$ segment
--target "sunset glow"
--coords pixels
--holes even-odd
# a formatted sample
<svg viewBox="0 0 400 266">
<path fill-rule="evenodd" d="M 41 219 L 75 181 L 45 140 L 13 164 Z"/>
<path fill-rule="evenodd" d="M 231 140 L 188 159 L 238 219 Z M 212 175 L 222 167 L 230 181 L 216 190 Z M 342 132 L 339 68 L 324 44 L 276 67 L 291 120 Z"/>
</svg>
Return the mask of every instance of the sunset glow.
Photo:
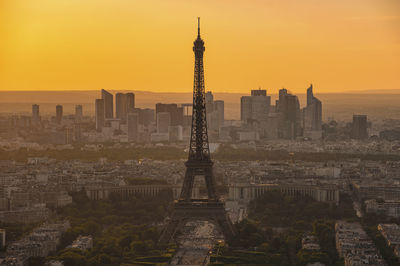
<svg viewBox="0 0 400 266">
<path fill-rule="evenodd" d="M 205 43 L 206 89 L 216 92 L 247 92 L 251 89 L 261 87 L 275 93 L 283 86 L 295 92 L 304 92 L 310 82 L 314 84 L 317 92 L 335 92 L 351 90 L 377 90 L 400 89 L 400 0 L 367 0 L 331 1 L 325 0 L 285 1 L 235 1 L 149 0 L 145 1 L 119 0 L 5 0 L 0 2 L 0 90 L 97 90 L 101 88 L 151 91 L 160 92 L 191 92 L 193 84 L 193 42 L 196 36 L 197 16 L 201 16 L 201 32 Z"/>
</svg>

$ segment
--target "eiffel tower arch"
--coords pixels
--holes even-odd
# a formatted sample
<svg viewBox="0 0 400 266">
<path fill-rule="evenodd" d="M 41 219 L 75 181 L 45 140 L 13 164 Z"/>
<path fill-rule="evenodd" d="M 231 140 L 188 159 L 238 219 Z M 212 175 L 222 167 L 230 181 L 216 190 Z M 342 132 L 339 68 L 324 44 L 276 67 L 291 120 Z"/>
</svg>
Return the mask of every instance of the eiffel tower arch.
<svg viewBox="0 0 400 266">
<path fill-rule="evenodd" d="M 207 127 L 204 76 L 203 55 L 205 50 L 204 43 L 200 36 L 200 18 L 198 18 L 198 33 L 197 38 L 194 42 L 193 50 L 195 54 L 193 100 L 191 134 L 188 161 L 185 163 L 186 171 L 181 192 L 179 199 L 174 205 L 174 209 L 169 222 L 165 228 L 159 240 L 159 244 L 166 244 L 171 241 L 182 226 L 189 220 L 196 220 L 205 219 L 217 225 L 227 240 L 235 235 L 234 228 L 225 209 L 225 204 L 219 198 L 217 194 L 215 180 L 213 174 L 213 163 L 210 156 Z M 192 192 L 196 176 L 204 176 L 208 198 L 206 199 L 192 199 Z"/>
</svg>

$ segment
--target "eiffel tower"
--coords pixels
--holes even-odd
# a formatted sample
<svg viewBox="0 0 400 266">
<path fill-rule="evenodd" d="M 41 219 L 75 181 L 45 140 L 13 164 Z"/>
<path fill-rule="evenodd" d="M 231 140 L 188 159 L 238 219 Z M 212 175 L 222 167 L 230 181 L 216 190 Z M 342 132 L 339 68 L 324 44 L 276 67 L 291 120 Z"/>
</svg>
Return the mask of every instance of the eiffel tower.
<svg viewBox="0 0 400 266">
<path fill-rule="evenodd" d="M 225 204 L 219 198 L 216 192 L 216 187 L 212 169 L 213 163 L 210 156 L 207 127 L 204 77 L 203 54 L 205 50 L 204 43 L 200 36 L 200 18 L 198 18 L 198 34 L 197 38 L 194 42 L 193 50 L 195 54 L 194 81 L 191 135 L 188 161 L 185 163 L 186 171 L 181 192 L 179 199 L 174 205 L 174 210 L 170 221 L 164 230 L 159 240 L 159 244 L 167 244 L 172 240 L 179 229 L 183 227 L 188 220 L 205 219 L 210 221 L 217 225 L 226 239 L 233 237 L 235 233 L 233 226 L 225 209 Z M 194 182 L 196 176 L 204 176 L 208 195 L 208 199 L 192 199 L 192 193 Z"/>
</svg>

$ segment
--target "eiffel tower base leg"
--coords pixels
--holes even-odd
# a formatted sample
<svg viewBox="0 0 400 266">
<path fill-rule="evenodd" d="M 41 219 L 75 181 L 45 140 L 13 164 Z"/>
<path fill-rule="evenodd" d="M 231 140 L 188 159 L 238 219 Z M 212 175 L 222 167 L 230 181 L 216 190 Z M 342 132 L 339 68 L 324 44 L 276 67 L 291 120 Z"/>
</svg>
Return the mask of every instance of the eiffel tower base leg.
<svg viewBox="0 0 400 266">
<path fill-rule="evenodd" d="M 231 238 L 235 235 L 235 231 L 222 202 L 177 202 L 174 207 L 174 212 L 169 222 L 165 228 L 159 240 L 159 245 L 165 245 L 169 243 L 175 239 L 176 234 L 184 225 L 187 221 L 192 220 L 200 220 L 204 219 L 214 223 L 218 227 L 225 238 L 227 240 Z"/>
</svg>

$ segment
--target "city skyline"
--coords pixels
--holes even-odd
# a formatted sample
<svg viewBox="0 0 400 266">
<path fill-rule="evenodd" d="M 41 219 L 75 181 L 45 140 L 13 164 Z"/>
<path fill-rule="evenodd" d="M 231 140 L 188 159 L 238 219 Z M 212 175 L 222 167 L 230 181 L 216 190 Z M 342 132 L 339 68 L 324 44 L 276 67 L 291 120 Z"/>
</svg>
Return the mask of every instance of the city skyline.
<svg viewBox="0 0 400 266">
<path fill-rule="evenodd" d="M 6 1 L 2 3 L 1 16 L 5 22 L 0 32 L 0 38 L 5 38 L 1 49 L 3 61 L 0 67 L 0 90 L 96 90 L 100 88 L 109 88 L 161 92 L 190 92 L 192 74 L 190 70 L 192 55 L 187 46 L 192 40 L 196 17 L 201 15 L 205 28 L 203 35 L 207 43 L 205 60 L 208 64 L 206 89 L 216 92 L 230 92 L 243 93 L 252 88 L 287 88 L 294 93 L 302 91 L 305 84 L 313 83 L 318 87 L 320 93 L 369 90 L 399 90 L 400 86 L 396 71 L 400 66 L 400 40 L 396 32 L 400 24 L 399 3 L 395 1 L 365 1 L 353 0 L 349 3 L 314 3 L 310 1 L 295 3 L 284 1 L 279 3 L 255 1 L 251 4 L 236 0 L 232 5 L 225 1 L 213 5 L 209 0 L 202 3 L 171 1 L 167 3 L 156 1 L 145 3 L 118 1 L 112 3 L 87 1 L 83 4 L 77 1 L 70 1 L 66 4 L 41 0 L 37 1 Z"/>
<path fill-rule="evenodd" d="M 149 0 L 159 4 L 151 14 L 129 9 L 134 6 L 144 8 L 150 4 L 124 0 L 116 0 L 111 4 L 104 0 L 85 0 L 77 7 L 77 0 L 62 1 L 46 0 L 17 0 L 5 3 L 11 19 L 15 11 L 46 11 L 31 21 L 38 13 L 28 13 L 19 23 L 28 22 L 30 31 L 20 36 L 24 48 L 14 42 L 13 49 L 34 52 L 18 54 L 22 62 L 13 61 L 15 54 L 8 54 L 0 73 L 15 85 L 26 83 L 34 87 L 37 81 L 47 85 L 58 83 L 68 86 L 85 80 L 98 88 L 91 90 L 11 91 L 1 90 L 7 79 L 0 79 L 0 266 L 42 265 L 47 266 L 174 265 L 259 265 L 356 266 L 360 265 L 393 266 L 400 264 L 400 94 L 348 93 L 325 93 L 322 79 L 330 76 L 329 85 L 352 77 L 345 86 L 368 84 L 375 86 L 373 80 L 387 85 L 398 79 L 385 79 L 399 62 L 386 58 L 395 50 L 386 50 L 379 64 L 365 48 L 370 44 L 357 44 L 345 60 L 336 54 L 328 54 L 341 64 L 336 65 L 327 59 L 327 43 L 334 47 L 328 51 L 342 51 L 348 40 L 337 40 L 343 31 L 321 42 L 318 36 L 299 45 L 303 33 L 296 21 L 307 14 L 314 14 L 309 21 L 322 20 L 313 27 L 318 28 L 327 36 L 333 28 L 326 27 L 327 17 L 317 11 L 332 9 L 332 14 L 367 14 L 371 6 L 395 5 L 392 1 L 352 0 L 345 3 L 322 3 L 328 0 L 305 0 L 304 4 L 253 0 L 250 5 L 242 1 L 222 0 L 213 5 L 207 0 L 203 2 Z M 252 10 L 262 13 L 266 7 L 274 7 L 282 20 L 289 16 L 285 11 L 297 6 L 286 23 L 292 26 L 293 43 L 280 49 L 264 41 L 246 45 L 261 28 L 249 26 L 268 17 L 254 18 Z M 191 43 L 186 41 L 186 34 L 176 35 L 186 24 L 173 25 L 160 34 L 155 24 L 139 24 L 136 29 L 148 27 L 148 34 L 159 33 L 151 42 L 140 35 L 126 36 L 131 20 L 123 15 L 131 14 L 153 22 L 158 8 L 164 7 L 159 19 L 166 17 L 163 27 L 172 21 L 186 21 L 191 14 L 188 7 L 193 6 L 201 14 L 203 4 L 208 7 L 208 22 L 200 27 L 200 17 Z M 54 17 L 54 21 L 43 24 L 47 30 L 53 28 L 56 34 L 42 42 L 56 45 L 40 53 L 27 37 L 38 38 L 39 20 L 46 21 L 56 8 L 72 17 Z M 127 81 L 149 87 L 162 82 L 164 91 L 152 92 L 121 89 L 119 85 Z M 220 84 L 236 89 L 259 78 L 271 77 L 270 84 L 246 85 L 245 91 L 224 93 L 212 86 Z M 105 26 L 104 36 L 116 37 L 89 48 L 83 55 L 81 48 L 96 38 L 97 30 Z M 87 23 L 77 28 L 86 34 L 79 40 L 67 39 L 78 36 L 72 30 L 84 17 L 93 31 L 87 32 Z M 173 93 L 168 89 L 186 84 L 189 76 L 194 89 Z M 223 21 L 239 4 L 242 8 L 234 20 Z M 192 45 L 191 65 L 183 59 L 188 45 Z M 219 23 L 210 15 L 232 3 L 225 13 L 218 12 Z M 244 37 L 236 42 L 224 37 L 240 33 Z M 93 20 L 101 9 L 109 6 L 99 21 Z M 292 83 L 280 86 L 270 85 L 278 79 Z M 373 35 L 373 29 L 352 37 L 352 42 L 364 34 Z M 61 22 L 71 21 L 73 27 L 60 28 Z M 136 45 L 142 41 L 149 45 L 140 51 Z M 120 18 L 126 23 L 125 27 L 115 27 Z M 228 22 L 234 22 L 232 31 L 225 31 Z M 119 34 L 127 41 L 121 48 Z M 229 44 L 223 48 L 213 44 L 219 42 Z M 309 49 L 298 57 L 299 48 Z M 272 54 L 275 61 L 262 61 Z M 209 38 L 218 29 L 221 36 Z M 74 54 L 56 54 L 63 49 Z M 370 60 L 361 67 L 348 62 L 360 63 Z M 157 49 L 157 57 L 146 56 Z M 169 45 L 175 41 L 180 41 L 175 48 Z M 394 63 L 382 67 L 384 60 Z M 134 52 L 118 58 L 128 50 Z M 363 53 L 362 61 L 354 60 Z M 138 61 L 131 61 L 137 52 Z M 358 30 L 345 28 L 347 33 Z"/>
</svg>

